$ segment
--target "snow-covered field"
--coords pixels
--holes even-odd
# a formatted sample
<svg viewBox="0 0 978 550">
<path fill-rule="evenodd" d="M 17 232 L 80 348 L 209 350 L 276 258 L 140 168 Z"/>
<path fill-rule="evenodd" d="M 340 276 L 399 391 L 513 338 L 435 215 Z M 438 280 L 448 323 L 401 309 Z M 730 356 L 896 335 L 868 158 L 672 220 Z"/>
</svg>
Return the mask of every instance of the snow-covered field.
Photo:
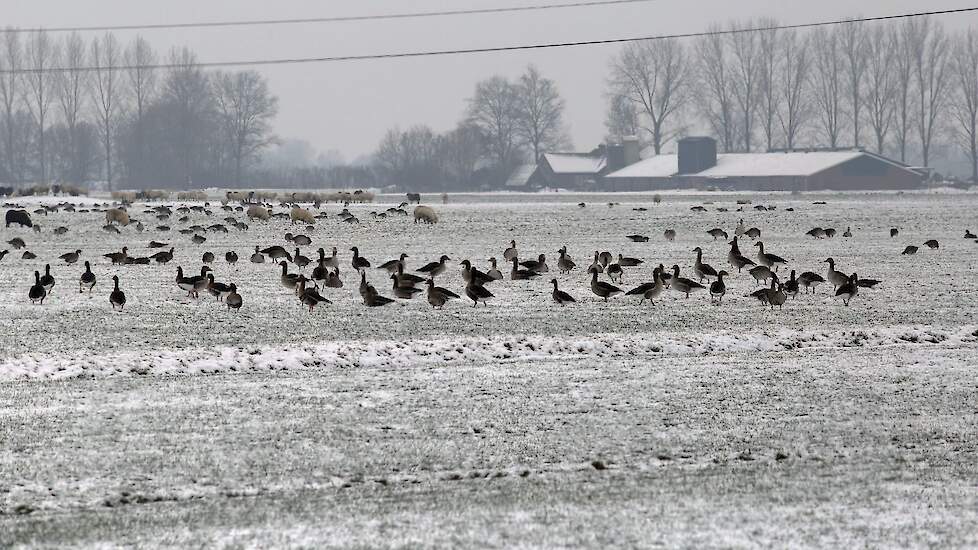
<svg viewBox="0 0 978 550">
<path fill-rule="evenodd" d="M 434 226 L 414 225 L 408 217 L 370 218 L 396 198 L 350 208 L 364 223 L 343 224 L 330 204 L 302 254 L 339 247 L 345 284 L 311 315 L 279 282 L 277 266 L 247 261 L 255 246 L 285 245 L 289 222 L 252 223 L 248 232 L 210 233 L 199 247 L 175 229 L 218 222 L 228 213 L 196 214 L 166 234 L 136 205 L 148 231 L 106 234 L 102 213 L 34 215 L 43 230 L 5 229 L 2 242 L 21 236 L 38 259 L 28 261 L 12 249 L 0 266 L 0 544 L 415 546 L 965 546 L 978 544 L 976 421 L 978 345 L 978 243 L 963 238 L 965 229 L 978 230 L 978 194 L 949 194 L 757 195 L 669 194 L 657 205 L 650 195 L 453 196 Z M 691 277 L 696 245 L 717 270 L 726 267 L 727 244 L 705 234 L 715 226 L 732 233 L 740 218 L 761 229 L 766 250 L 789 259 L 789 268 L 825 274 L 829 255 L 841 270 L 884 281 L 844 307 L 825 286 L 774 311 L 745 296 L 757 287 L 746 273 L 731 276 L 722 306 L 711 306 L 708 295 L 668 292 L 653 306 L 622 295 L 605 303 L 591 293 L 585 269 L 595 249 L 644 259 L 645 266 L 625 269 L 624 289 L 651 280 L 652 266 L 677 264 Z M 488 256 L 500 258 L 512 238 L 526 260 L 544 252 L 553 272 L 532 282 L 502 280 L 489 287 L 497 296 L 485 309 L 459 299 L 436 312 L 421 297 L 382 308 L 364 308 L 349 261 L 353 244 L 375 265 L 406 252 L 413 268 L 446 254 L 455 260 L 438 284 L 463 294 L 457 262 L 467 258 L 484 270 Z M 192 300 L 173 283 L 177 264 L 196 274 L 207 250 L 214 252 L 216 279 L 236 283 L 245 301 L 241 312 L 230 312 L 208 295 Z M 132 255 L 150 255 L 149 240 L 173 243 L 177 257 L 167 266 L 112 266 L 101 255 L 128 246 Z M 92 296 L 77 291 L 81 263 L 67 267 L 56 257 L 77 248 L 99 279 Z M 26 292 L 46 262 L 58 282 L 43 306 L 30 305 Z M 123 313 L 110 311 L 111 276 L 118 275 L 129 300 Z M 557 249 L 565 244 L 579 267 L 570 275 L 556 275 Z M 563 308 L 550 300 L 552 276 L 580 302 Z M 814 240 L 804 234 L 814 226 L 837 228 L 835 239 Z M 745 197 L 778 209 L 734 211 Z M 384 271 L 370 270 L 370 282 L 390 295 Z M 234 269 L 222 260 L 228 249 L 242 258 Z M 899 255 L 908 243 L 922 247 L 916 256 Z M 651 237 L 646 244 L 624 238 L 633 232 Z M 679 234 L 671 243 L 661 236 L 669 227 Z M 939 251 L 922 246 L 931 238 L 941 241 Z"/>
</svg>

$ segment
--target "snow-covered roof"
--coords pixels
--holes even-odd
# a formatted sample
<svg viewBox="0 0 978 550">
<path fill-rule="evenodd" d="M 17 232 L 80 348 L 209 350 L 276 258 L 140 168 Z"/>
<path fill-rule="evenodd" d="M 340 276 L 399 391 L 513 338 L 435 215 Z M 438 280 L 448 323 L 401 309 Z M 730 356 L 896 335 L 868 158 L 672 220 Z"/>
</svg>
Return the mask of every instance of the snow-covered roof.
<svg viewBox="0 0 978 550">
<path fill-rule="evenodd" d="M 716 178 L 741 177 L 810 176 L 867 154 L 859 151 L 816 151 L 812 152 L 789 152 L 722 154 L 718 155 L 716 166 L 691 175 L 699 177 Z M 654 156 L 608 175 L 609 178 L 661 178 L 673 176 L 678 172 L 678 154 Z M 882 161 L 901 166 L 884 158 L 874 156 Z"/>
<path fill-rule="evenodd" d="M 555 153 L 545 153 L 544 157 L 555 174 L 597 174 L 605 167 L 606 159 L 602 156 L 600 157 L 581 154 Z"/>
<path fill-rule="evenodd" d="M 524 164 L 519 166 L 515 169 L 507 180 L 505 184 L 506 187 L 525 187 L 537 168 L 537 164 Z"/>
</svg>

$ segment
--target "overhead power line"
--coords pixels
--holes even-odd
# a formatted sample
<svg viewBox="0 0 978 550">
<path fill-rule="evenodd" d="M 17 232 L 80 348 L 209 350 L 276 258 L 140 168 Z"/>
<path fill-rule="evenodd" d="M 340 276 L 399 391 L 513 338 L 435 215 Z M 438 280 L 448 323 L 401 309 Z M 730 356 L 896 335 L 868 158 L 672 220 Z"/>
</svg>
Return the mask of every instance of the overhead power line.
<svg viewBox="0 0 978 550">
<path fill-rule="evenodd" d="M 880 16 L 830 20 L 804 23 L 727 29 L 636 37 L 504 46 L 388 53 L 321 57 L 289 58 L 195 63 L 195 66 L 205 68 L 265 66 L 395 59 L 534 50 L 628 43 L 633 42 L 729 35 L 741 33 L 813 28 L 847 24 L 890 21 L 928 16 L 940 16 L 978 12 L 978 7 L 962 8 L 905 13 Z M 16 73 L 21 74 L 81 72 L 140 69 L 151 70 L 182 68 L 185 64 L 175 63 L 162 63 L 149 65 L 123 65 L 100 67 L 56 67 L 37 69 L 0 70 L 0 74 Z"/>
<path fill-rule="evenodd" d="M 27 33 L 39 31 L 58 32 L 122 31 L 143 30 L 180 29 L 261 26 L 334 23 L 426 18 L 511 13 L 630 4 L 649 3 L 659 0 L 593 0 L 511 7 L 506 7 L 460 10 L 452 10 L 366 15 L 302 18 L 201 22 L 191 22 L 162 24 L 134 24 L 99 26 L 87 26 L 36 28 L 12 28 L 0 29 L 0 33 Z"/>
</svg>

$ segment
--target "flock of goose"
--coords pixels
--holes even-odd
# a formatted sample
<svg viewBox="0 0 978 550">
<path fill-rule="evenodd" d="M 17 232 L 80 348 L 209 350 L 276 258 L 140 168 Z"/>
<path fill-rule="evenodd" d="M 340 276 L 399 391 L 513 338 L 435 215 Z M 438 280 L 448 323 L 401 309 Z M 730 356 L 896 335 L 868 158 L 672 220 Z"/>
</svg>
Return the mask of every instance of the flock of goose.
<svg viewBox="0 0 978 550">
<path fill-rule="evenodd" d="M 847 306 L 863 289 L 872 288 L 882 282 L 837 270 L 834 258 L 825 258 L 825 274 L 791 269 L 786 280 L 781 278 L 790 262 L 766 248 L 758 227 L 747 228 L 741 219 L 732 236 L 719 227 L 705 232 L 714 239 L 730 239 L 725 269 L 717 269 L 704 261 L 704 250 L 698 246 L 689 251 L 695 255 L 691 276 L 685 277 L 678 264 L 668 269 L 661 263 L 654 267 L 650 279 L 626 290 L 622 286 L 626 269 L 644 266 L 645 260 L 595 250 L 592 263 L 584 269 L 589 275 L 591 292 L 604 302 L 618 295 L 636 296 L 653 304 L 668 290 L 688 298 L 699 291 L 708 293 L 712 303 L 720 305 L 728 290 L 728 278 L 746 270 L 756 289 L 748 295 L 767 306 L 782 308 L 787 301 L 801 293 L 814 293 L 820 284 L 832 285 L 834 296 Z M 447 271 L 453 259 L 446 254 L 414 270 L 407 267 L 408 254 L 403 253 L 376 266 L 355 246 L 350 247 L 351 256 L 348 266 L 359 275 L 359 292 L 365 306 L 378 307 L 424 295 L 432 307 L 441 308 L 449 301 L 466 297 L 474 306 L 485 305 L 495 296 L 490 287 L 508 278 L 513 281 L 533 280 L 551 272 L 546 255 L 540 253 L 535 259 L 523 260 L 514 240 L 502 252 L 502 258 L 510 268 L 506 274 L 499 270 L 496 257 L 488 258 L 488 269 L 483 272 L 466 259 L 459 262 L 464 286 L 459 293 L 435 284 Z M 328 253 L 320 247 L 315 258 L 302 255 L 300 247 L 313 244 L 309 235 L 285 233 L 285 240 L 289 245 L 256 246 L 248 259 L 255 264 L 274 263 L 280 270 L 279 281 L 312 313 L 319 304 L 329 304 L 328 289 L 342 288 L 341 261 L 336 246 Z M 207 251 L 202 254 L 200 272 L 186 273 L 181 265 L 177 267 L 174 285 L 196 300 L 205 291 L 232 311 L 242 308 L 244 300 L 236 284 L 217 281 L 212 266 L 216 260 L 215 253 Z M 128 247 L 102 256 L 115 265 L 165 265 L 174 260 L 176 246 L 153 240 L 147 246 L 158 251 L 148 256 L 132 256 Z M 36 270 L 27 295 L 32 303 L 41 304 L 51 296 L 56 282 L 48 263 L 42 273 Z M 78 278 L 79 292 L 92 292 L 97 280 L 91 261 L 84 260 L 84 270 Z M 579 268 L 564 246 L 557 251 L 556 270 L 564 276 Z M 579 300 L 560 287 L 557 278 L 550 278 L 552 300 L 562 306 Z M 109 298 L 112 309 L 122 310 L 127 302 L 117 274 Z M 69 267 L 77 263 L 84 257 L 81 249 L 63 253 L 58 259 Z M 834 238 L 836 231 L 830 228 L 815 228 L 805 234 L 817 239 Z M 377 271 L 390 281 L 387 291 L 376 287 L 369 281 Z M 239 261 L 238 253 L 230 249 L 224 255 L 225 262 L 232 267 Z M 752 239 L 753 254 L 742 253 L 740 245 L 744 237 Z M 7 241 L 16 249 L 25 248 L 24 240 L 19 237 Z M 649 237 L 642 235 L 626 235 L 632 242 L 647 242 Z M 193 242 L 198 245 L 207 241 L 193 229 Z M 675 240 L 676 232 L 670 229 L 663 233 L 667 240 Z M 936 240 L 924 244 L 933 249 L 940 248 Z M 848 227 L 842 236 L 849 237 L 853 234 Z M 966 238 L 975 239 L 974 234 L 967 230 Z M 311 264 L 312 270 L 308 276 L 303 272 Z M 896 236 L 899 230 L 893 229 L 890 236 Z M 0 261 L 8 253 L 0 251 Z"/>
</svg>

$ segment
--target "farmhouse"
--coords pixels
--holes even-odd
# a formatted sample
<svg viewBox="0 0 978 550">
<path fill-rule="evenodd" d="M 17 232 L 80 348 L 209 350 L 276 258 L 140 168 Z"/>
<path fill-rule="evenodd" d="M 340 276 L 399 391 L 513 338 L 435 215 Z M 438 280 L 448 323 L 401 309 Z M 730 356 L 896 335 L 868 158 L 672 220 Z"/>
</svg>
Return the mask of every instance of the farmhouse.
<svg viewBox="0 0 978 550">
<path fill-rule="evenodd" d="M 610 173 L 603 177 L 605 189 L 612 191 L 638 191 L 685 188 L 714 188 L 724 190 L 788 191 L 838 190 L 898 190 L 919 188 L 923 185 L 924 175 L 908 166 L 882 156 L 860 150 L 830 151 L 821 150 L 750 153 L 716 154 L 716 141 L 705 136 L 680 140 L 677 154 L 658 155 Z"/>
<path fill-rule="evenodd" d="M 529 164 L 518 166 L 512 173 L 505 184 L 505 188 L 511 190 L 544 188 L 582 190 L 589 191 L 603 189 L 603 177 L 610 172 L 621 169 L 640 160 L 639 141 L 633 137 L 627 137 L 620 141 L 601 145 L 589 152 L 555 152 L 542 154 L 537 164 Z"/>
</svg>

